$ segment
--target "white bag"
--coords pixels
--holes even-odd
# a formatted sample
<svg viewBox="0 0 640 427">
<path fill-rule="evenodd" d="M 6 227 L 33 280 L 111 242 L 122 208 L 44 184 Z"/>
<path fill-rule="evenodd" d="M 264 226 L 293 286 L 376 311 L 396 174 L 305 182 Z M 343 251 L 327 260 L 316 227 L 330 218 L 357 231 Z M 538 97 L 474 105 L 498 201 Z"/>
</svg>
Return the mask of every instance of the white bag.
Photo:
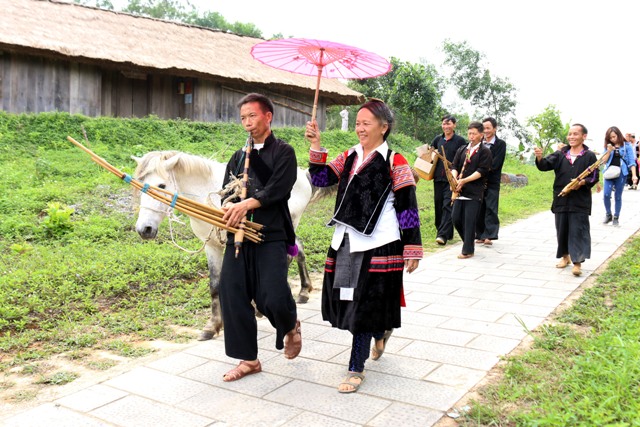
<svg viewBox="0 0 640 427">
<path fill-rule="evenodd" d="M 619 166 L 615 166 L 613 165 L 608 167 L 605 171 L 603 175 L 604 179 L 610 180 L 618 178 L 620 176 L 621 170 Z"/>
</svg>

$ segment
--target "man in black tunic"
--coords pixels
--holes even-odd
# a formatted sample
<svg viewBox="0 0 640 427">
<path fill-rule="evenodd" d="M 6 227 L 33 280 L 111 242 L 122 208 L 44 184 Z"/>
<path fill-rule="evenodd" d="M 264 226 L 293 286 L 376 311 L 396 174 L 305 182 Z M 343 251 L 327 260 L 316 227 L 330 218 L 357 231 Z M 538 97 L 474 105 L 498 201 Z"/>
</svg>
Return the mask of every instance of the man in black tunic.
<svg viewBox="0 0 640 427">
<path fill-rule="evenodd" d="M 242 178 L 245 166 L 245 152 L 249 146 L 248 192 L 244 200 L 236 199 L 223 205 L 224 218 L 228 226 L 238 227 L 244 218 L 263 225 L 264 240 L 260 245 L 245 240 L 237 256 L 234 247 L 234 235 L 229 233 L 222 266 L 219 292 L 224 326 L 225 350 L 227 356 L 241 360 L 239 365 L 224 375 L 223 381 L 234 381 L 261 371 L 261 365 L 258 359 L 257 330 L 253 300 L 258 310 L 267 317 L 276 330 L 276 349 L 284 349 L 285 358 L 294 359 L 300 352 L 302 341 L 295 303 L 287 282 L 288 261 L 287 254 L 294 250 L 295 238 L 287 203 L 297 176 L 297 163 L 294 149 L 284 141 L 276 139 L 270 128 L 274 109 L 272 102 L 263 95 L 253 93 L 246 96 L 238 103 L 242 124 L 249 134 L 245 147 L 235 152 L 228 163 L 224 183 L 225 187 L 232 177 Z"/>
<path fill-rule="evenodd" d="M 452 219 L 451 193 L 450 185 L 446 176 L 445 169 L 442 161 L 437 161 L 436 168 L 433 179 L 434 187 L 434 204 L 435 226 L 437 230 L 436 242 L 440 245 L 445 245 L 447 241 L 452 239 L 454 234 L 454 229 Z M 444 149 L 446 159 L 450 162 L 452 162 L 457 151 L 461 147 L 466 146 L 466 142 L 464 138 L 455 133 L 456 123 L 456 117 L 449 115 L 443 117 L 441 125 L 443 133 L 435 137 L 430 145 L 441 154 Z"/>
<path fill-rule="evenodd" d="M 564 187 L 576 178 L 597 160 L 596 156 L 584 143 L 587 136 L 587 130 L 582 124 L 573 124 L 570 128 L 567 138 L 570 146 L 566 146 L 543 158 L 543 153 L 540 147 L 536 147 L 534 151 L 536 158 L 535 162 L 538 169 L 542 171 L 554 170 L 555 176 L 553 187 L 553 200 L 551 209 L 555 216 L 555 222 L 558 246 L 556 257 L 561 259 L 556 268 L 564 268 L 573 262 L 572 275 L 581 276 L 581 264 L 590 257 L 591 245 L 589 217 L 591 213 L 592 203 L 591 188 L 598 183 L 599 173 L 597 168 L 592 172 L 578 181 L 578 187 L 563 196 L 558 196 Z"/>
<path fill-rule="evenodd" d="M 456 192 L 460 195 L 455 199 L 452 211 L 452 221 L 463 242 L 462 252 L 458 255 L 458 259 L 465 259 L 474 256 L 475 249 L 474 240 L 479 211 L 483 200 L 486 178 L 491 168 L 492 162 L 492 154 L 489 148 L 482 143 L 483 135 L 483 125 L 479 122 L 471 122 L 468 126 L 468 132 L 469 146 L 458 149 L 452 163 L 452 173 L 457 181 Z"/>
<path fill-rule="evenodd" d="M 492 117 L 487 117 L 482 120 L 484 132 L 484 139 L 483 144 L 490 149 L 492 156 L 492 162 L 491 169 L 487 175 L 483 198 L 476 227 L 476 243 L 487 245 L 491 245 L 493 240 L 498 240 L 499 225 L 500 225 L 498 213 L 502 168 L 506 157 L 506 142 L 496 136 L 497 125 L 497 121 Z"/>
</svg>

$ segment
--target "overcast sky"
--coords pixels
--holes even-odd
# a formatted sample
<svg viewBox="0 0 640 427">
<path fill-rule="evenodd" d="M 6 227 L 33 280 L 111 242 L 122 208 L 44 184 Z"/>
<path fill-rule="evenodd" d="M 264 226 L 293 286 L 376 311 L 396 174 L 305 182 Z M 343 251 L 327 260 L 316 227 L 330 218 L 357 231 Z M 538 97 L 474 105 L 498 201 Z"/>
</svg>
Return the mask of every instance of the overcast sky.
<svg viewBox="0 0 640 427">
<path fill-rule="evenodd" d="M 343 0 L 306 1 L 294 0 L 189 0 L 201 11 L 217 11 L 229 22 L 251 23 L 261 30 L 266 39 L 279 32 L 286 36 L 311 38 L 333 41 L 369 50 L 387 58 L 394 56 L 404 61 L 419 62 L 424 59 L 442 69 L 442 41 L 448 38 L 455 42 L 467 41 L 473 49 L 482 52 L 493 75 L 509 79 L 518 91 L 518 105 L 516 116 L 523 121 L 528 117 L 542 112 L 547 105 L 554 104 L 560 111 L 564 122 L 582 122 L 589 130 L 589 137 L 600 145 L 609 126 L 619 126 L 623 133 L 640 131 L 640 55 L 640 27 L 638 23 L 638 3 L 633 0 L 568 0 L 504 1 L 500 0 L 441 2 L 420 2 L 404 0 L 369 1 Z M 127 0 L 113 0 L 118 10 Z"/>
</svg>

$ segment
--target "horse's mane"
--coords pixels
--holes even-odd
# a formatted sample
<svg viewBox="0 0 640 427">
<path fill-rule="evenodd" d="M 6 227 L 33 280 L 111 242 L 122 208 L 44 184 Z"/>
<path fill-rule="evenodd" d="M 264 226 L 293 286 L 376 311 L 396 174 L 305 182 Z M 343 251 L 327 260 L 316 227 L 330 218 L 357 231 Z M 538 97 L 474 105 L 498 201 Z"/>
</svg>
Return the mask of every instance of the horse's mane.
<svg viewBox="0 0 640 427">
<path fill-rule="evenodd" d="M 135 175 L 138 179 L 143 180 L 145 176 L 153 172 L 157 173 L 164 178 L 168 178 L 168 173 L 164 163 L 177 156 L 179 156 L 175 161 L 174 170 L 180 172 L 191 175 L 196 175 L 206 178 L 211 176 L 214 170 L 215 164 L 213 160 L 198 156 L 177 151 L 153 151 L 144 155 L 140 161 L 135 171 Z"/>
</svg>

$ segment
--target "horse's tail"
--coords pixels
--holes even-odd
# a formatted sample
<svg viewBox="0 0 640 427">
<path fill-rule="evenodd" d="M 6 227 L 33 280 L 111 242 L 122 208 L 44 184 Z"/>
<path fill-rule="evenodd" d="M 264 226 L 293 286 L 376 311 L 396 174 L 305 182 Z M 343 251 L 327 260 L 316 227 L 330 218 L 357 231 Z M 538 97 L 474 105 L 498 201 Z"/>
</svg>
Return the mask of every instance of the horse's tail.
<svg viewBox="0 0 640 427">
<path fill-rule="evenodd" d="M 311 185 L 312 189 L 312 196 L 310 200 L 309 199 L 309 204 L 311 204 L 326 197 L 332 196 L 337 193 L 338 184 L 327 187 L 317 187 L 313 185 L 309 171 L 307 169 L 306 175 Z"/>
</svg>

